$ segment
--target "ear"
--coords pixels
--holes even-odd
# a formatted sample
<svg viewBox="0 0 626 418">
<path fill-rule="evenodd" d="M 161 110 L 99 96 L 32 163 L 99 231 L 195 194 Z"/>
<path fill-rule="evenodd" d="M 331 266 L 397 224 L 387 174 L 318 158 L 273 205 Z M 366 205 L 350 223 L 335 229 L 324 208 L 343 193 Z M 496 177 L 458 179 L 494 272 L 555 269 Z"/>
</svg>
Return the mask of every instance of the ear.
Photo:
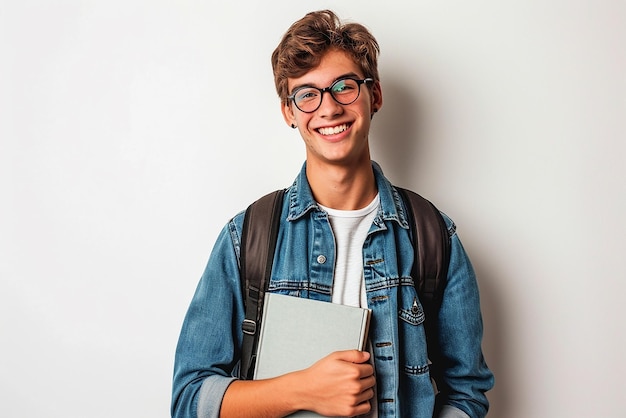
<svg viewBox="0 0 626 418">
<path fill-rule="evenodd" d="M 288 126 L 297 125 L 294 113 L 292 107 L 291 107 L 289 102 L 281 101 L 281 111 L 283 115 L 283 117 Z"/>
<path fill-rule="evenodd" d="M 383 100 L 382 89 L 379 81 L 376 81 L 373 85 L 371 91 L 371 108 L 372 114 L 378 112 L 381 108 L 383 104 Z"/>
</svg>

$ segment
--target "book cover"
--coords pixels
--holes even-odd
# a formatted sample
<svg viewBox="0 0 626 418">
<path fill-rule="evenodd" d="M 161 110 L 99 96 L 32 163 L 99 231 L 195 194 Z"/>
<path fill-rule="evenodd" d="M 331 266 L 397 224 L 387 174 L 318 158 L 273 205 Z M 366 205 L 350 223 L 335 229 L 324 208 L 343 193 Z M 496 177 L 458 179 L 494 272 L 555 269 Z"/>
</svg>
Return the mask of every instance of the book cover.
<svg viewBox="0 0 626 418">
<path fill-rule="evenodd" d="M 367 309 L 271 293 L 266 293 L 255 368 L 254 379 L 270 378 L 309 367 L 320 359 L 335 351 L 353 349 L 362 350 L 366 348 L 371 311 Z M 291 417 L 315 417 L 320 415 L 307 411 L 299 411 Z"/>
</svg>

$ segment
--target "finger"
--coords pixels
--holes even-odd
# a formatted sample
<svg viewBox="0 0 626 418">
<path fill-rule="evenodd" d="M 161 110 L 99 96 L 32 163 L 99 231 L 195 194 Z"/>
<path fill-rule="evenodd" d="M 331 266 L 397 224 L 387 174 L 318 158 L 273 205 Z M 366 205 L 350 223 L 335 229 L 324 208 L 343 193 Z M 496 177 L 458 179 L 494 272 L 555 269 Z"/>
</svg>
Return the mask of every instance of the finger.
<svg viewBox="0 0 626 418">
<path fill-rule="evenodd" d="M 345 361 L 353 363 L 363 363 L 368 361 L 370 357 L 370 353 L 366 351 L 350 350 L 343 351 L 338 351 L 333 354 L 336 358 Z"/>
<path fill-rule="evenodd" d="M 357 404 L 362 404 L 360 403 L 368 402 L 372 399 L 374 395 L 374 390 L 371 388 L 369 388 L 361 392 L 357 398 Z"/>
<path fill-rule="evenodd" d="M 355 408 L 355 415 L 358 416 L 366 414 L 370 412 L 371 410 L 371 403 L 369 399 L 372 399 L 370 398 L 369 398 L 358 404 Z"/>
<path fill-rule="evenodd" d="M 359 378 L 362 379 L 370 377 L 372 377 L 374 373 L 374 369 L 372 365 L 368 364 L 358 364 L 357 368 L 359 372 Z"/>
<path fill-rule="evenodd" d="M 376 382 L 375 376 L 371 375 L 360 380 L 360 383 L 363 389 L 365 390 L 371 388 L 373 388 Z"/>
</svg>

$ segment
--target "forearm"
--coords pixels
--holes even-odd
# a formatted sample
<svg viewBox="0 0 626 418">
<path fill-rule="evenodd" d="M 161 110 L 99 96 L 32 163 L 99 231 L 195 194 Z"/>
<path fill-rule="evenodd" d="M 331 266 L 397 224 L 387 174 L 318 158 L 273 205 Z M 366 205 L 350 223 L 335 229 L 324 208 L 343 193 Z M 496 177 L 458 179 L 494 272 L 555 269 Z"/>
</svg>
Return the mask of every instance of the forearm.
<svg viewBox="0 0 626 418">
<path fill-rule="evenodd" d="M 218 418 L 220 405 L 227 388 L 234 379 L 235 369 L 239 360 L 236 356 L 240 343 L 239 328 L 244 316 L 243 311 L 242 292 L 239 286 L 238 263 L 230 226 L 223 228 L 216 242 L 188 309 L 181 329 L 175 357 L 172 399 L 172 417 L 183 418 Z"/>
<path fill-rule="evenodd" d="M 231 383 L 225 393 L 221 404 L 220 417 L 224 418 L 235 417 L 253 417 L 258 418 L 283 417 L 306 407 L 298 401 L 301 396 L 298 392 L 299 382 L 295 372 L 271 379 L 259 380 L 237 380 Z"/>
<path fill-rule="evenodd" d="M 372 366 L 368 362 L 370 353 L 354 350 L 333 352 L 306 369 L 286 374 L 276 378 L 256 381 L 236 381 L 231 383 L 223 397 L 220 412 L 220 417 L 253 417 L 258 418 L 283 417 L 299 410 L 310 410 L 326 416 L 357 416 L 368 412 L 371 407 L 369 402 L 373 394 L 372 388 L 375 383 Z"/>
<path fill-rule="evenodd" d="M 472 417 L 485 417 L 489 405 L 485 393 L 493 387 L 493 375 L 486 365 L 482 352 L 481 345 L 483 335 L 478 286 L 474 270 L 456 234 L 452 238 L 451 259 L 447 284 L 439 317 L 438 331 L 442 357 L 441 361 L 444 366 L 440 388 L 443 397 L 442 404 L 453 407 Z"/>
</svg>

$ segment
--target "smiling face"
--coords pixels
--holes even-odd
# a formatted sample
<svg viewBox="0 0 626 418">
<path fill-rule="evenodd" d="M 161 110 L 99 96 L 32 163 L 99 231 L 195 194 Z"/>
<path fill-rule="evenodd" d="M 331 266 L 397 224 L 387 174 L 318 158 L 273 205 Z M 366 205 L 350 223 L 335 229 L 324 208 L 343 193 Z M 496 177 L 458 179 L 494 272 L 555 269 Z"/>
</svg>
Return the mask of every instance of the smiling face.
<svg viewBox="0 0 626 418">
<path fill-rule="evenodd" d="M 379 82 L 361 84 L 359 97 L 349 105 L 338 104 L 329 93 L 323 93 L 322 102 L 318 109 L 311 113 L 305 113 L 296 108 L 292 100 L 281 104 L 282 113 L 288 125 L 296 125 L 306 145 L 307 164 L 316 166 L 329 164 L 349 166 L 370 163 L 368 138 L 371 118 L 374 112 L 378 111 L 382 105 L 382 94 Z M 290 94 L 299 87 L 311 86 L 323 89 L 331 85 L 339 79 L 346 77 L 363 80 L 364 74 L 357 64 L 343 51 L 331 49 L 322 58 L 319 65 L 300 77 L 288 79 L 288 87 Z"/>
</svg>

